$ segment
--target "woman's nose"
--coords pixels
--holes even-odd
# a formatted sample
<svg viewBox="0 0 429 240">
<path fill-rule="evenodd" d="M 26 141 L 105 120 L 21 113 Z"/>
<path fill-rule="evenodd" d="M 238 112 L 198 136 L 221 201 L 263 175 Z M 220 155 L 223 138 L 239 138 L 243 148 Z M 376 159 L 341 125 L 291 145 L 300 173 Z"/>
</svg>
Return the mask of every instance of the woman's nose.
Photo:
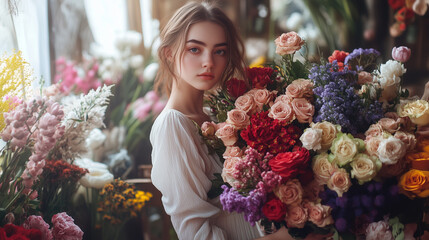
<svg viewBox="0 0 429 240">
<path fill-rule="evenodd" d="M 203 61 L 203 67 L 205 68 L 209 68 L 213 67 L 214 64 L 213 57 L 211 54 L 205 54 Z"/>
</svg>

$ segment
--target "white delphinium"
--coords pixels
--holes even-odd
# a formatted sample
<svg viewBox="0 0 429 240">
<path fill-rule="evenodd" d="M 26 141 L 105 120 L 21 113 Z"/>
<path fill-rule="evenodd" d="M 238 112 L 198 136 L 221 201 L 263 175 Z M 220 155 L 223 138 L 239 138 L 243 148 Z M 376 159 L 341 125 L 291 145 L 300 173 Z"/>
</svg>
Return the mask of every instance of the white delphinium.
<svg viewBox="0 0 429 240">
<path fill-rule="evenodd" d="M 104 126 L 103 119 L 109 102 L 109 98 L 111 95 L 111 89 L 113 85 L 108 86 L 104 85 L 96 90 L 92 90 L 86 95 L 80 95 L 80 98 L 72 102 L 69 102 L 64 105 L 64 110 L 65 116 L 62 123 L 65 127 L 66 131 L 63 137 L 59 141 L 57 146 L 59 151 L 64 159 L 73 159 L 82 154 L 87 152 L 88 149 L 86 144 L 86 140 L 90 132 L 95 128 L 99 128 Z"/>
</svg>

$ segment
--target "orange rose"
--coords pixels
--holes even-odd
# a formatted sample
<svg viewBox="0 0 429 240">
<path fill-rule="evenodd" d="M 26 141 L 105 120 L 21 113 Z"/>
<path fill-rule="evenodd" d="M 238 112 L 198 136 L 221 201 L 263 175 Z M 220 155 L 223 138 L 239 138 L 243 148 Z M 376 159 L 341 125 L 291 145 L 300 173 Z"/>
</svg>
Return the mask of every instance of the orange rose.
<svg viewBox="0 0 429 240">
<path fill-rule="evenodd" d="M 423 198 L 428 197 L 429 195 L 429 171 L 422 171 L 414 169 L 412 169 L 403 175 L 402 175 L 400 180 L 399 182 L 399 186 L 406 192 L 404 193 L 410 197 L 410 198 L 414 198 L 416 196 Z"/>
</svg>

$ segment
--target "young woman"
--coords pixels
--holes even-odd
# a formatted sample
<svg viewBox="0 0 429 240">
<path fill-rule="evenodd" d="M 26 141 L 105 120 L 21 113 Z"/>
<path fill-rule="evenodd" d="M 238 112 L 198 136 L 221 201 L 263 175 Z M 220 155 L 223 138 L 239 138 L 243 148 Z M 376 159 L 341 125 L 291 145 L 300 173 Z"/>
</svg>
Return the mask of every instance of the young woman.
<svg viewBox="0 0 429 240">
<path fill-rule="evenodd" d="M 206 3 L 191 3 L 187 4 L 178 10 L 167 24 L 161 33 L 161 44 L 158 51 L 160 67 L 157 78 L 156 87 L 162 87 L 169 98 L 168 102 L 164 110 L 157 118 L 152 128 L 150 139 L 153 147 L 152 156 L 153 167 L 151 176 L 154 185 L 163 195 L 162 200 L 166 213 L 170 215 L 173 226 L 180 239 L 254 239 L 262 236 L 260 231 L 246 222 L 241 214 L 224 212 L 218 199 L 208 199 L 207 193 L 211 187 L 211 181 L 213 174 L 222 172 L 222 165 L 216 154 L 210 155 L 198 132 L 195 123 L 201 126 L 203 122 L 210 120 L 209 116 L 203 112 L 203 98 L 204 92 L 215 87 L 221 87 L 225 81 L 233 76 L 243 75 L 243 45 L 232 23 L 220 9 Z M 264 237 L 264 239 L 291 239 L 284 227 L 283 228 L 275 233 Z"/>
</svg>

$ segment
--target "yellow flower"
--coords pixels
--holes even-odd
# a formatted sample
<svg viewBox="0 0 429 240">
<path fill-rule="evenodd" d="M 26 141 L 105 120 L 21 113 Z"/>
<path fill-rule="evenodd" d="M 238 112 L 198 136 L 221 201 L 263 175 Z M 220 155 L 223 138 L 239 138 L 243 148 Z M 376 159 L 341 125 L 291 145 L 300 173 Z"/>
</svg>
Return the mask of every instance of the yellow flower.
<svg viewBox="0 0 429 240">
<path fill-rule="evenodd" d="M 404 190 L 406 195 L 411 198 L 417 197 L 424 198 L 429 196 L 429 171 L 422 171 L 414 169 L 411 169 L 411 170 L 402 175 L 399 182 L 399 186 Z"/>
<path fill-rule="evenodd" d="M 408 116 L 413 123 L 419 126 L 424 126 L 428 124 L 429 124 L 429 103 L 425 100 L 417 100 L 405 104 L 398 107 L 398 115 L 402 117 Z"/>
<path fill-rule="evenodd" d="M 13 53 L 10 57 L 3 56 L 0 60 L 0 132 L 5 126 L 3 113 L 8 111 L 12 108 L 10 99 L 5 99 L 6 96 L 12 97 L 16 97 L 21 98 L 26 95 L 30 93 L 31 82 L 33 81 L 32 76 L 32 71 L 28 63 L 23 59 L 20 51 Z"/>
</svg>

